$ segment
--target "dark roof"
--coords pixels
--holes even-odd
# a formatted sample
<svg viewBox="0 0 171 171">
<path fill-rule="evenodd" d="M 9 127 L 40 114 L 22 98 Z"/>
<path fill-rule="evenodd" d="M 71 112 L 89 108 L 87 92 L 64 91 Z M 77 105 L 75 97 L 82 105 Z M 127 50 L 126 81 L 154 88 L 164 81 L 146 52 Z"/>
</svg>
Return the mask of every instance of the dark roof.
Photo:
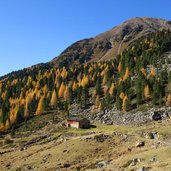
<svg viewBox="0 0 171 171">
<path fill-rule="evenodd" d="M 73 117 L 66 119 L 69 121 L 77 121 L 86 120 L 84 119 L 88 120 L 86 118 L 82 118 Z"/>
</svg>

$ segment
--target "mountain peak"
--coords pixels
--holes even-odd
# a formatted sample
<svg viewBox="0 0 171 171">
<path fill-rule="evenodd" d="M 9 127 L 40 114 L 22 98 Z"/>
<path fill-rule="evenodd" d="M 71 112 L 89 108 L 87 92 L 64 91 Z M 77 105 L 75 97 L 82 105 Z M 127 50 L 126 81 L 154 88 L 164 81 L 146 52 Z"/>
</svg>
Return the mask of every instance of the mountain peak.
<svg viewBox="0 0 171 171">
<path fill-rule="evenodd" d="M 86 39 L 79 41 L 75 43 L 70 46 L 57 57 L 52 60 L 51 63 L 56 65 L 60 64 L 61 65 L 69 65 L 95 61 L 101 61 L 108 60 L 114 58 L 119 54 L 125 50 L 131 43 L 137 39 L 147 35 L 148 34 L 154 32 L 158 30 L 169 29 L 171 29 L 171 22 L 164 19 L 147 17 L 137 17 L 128 20 L 119 25 L 114 27 L 110 30 L 101 34 L 100 34 L 95 37 L 90 39 Z"/>
</svg>

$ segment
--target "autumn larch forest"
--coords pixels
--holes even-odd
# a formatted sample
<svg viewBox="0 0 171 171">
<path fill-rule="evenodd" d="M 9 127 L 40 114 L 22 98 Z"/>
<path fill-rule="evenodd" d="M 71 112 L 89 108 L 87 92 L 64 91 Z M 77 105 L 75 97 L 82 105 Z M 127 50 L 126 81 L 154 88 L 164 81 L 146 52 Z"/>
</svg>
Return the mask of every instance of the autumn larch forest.
<svg viewBox="0 0 171 171">
<path fill-rule="evenodd" d="M 39 69 L 39 65 L 37 68 L 29 67 L 24 75 L 22 72 L 17 73 L 17 78 L 14 73 L 6 77 L 2 77 L 0 81 L 0 130 L 7 130 L 14 127 L 18 123 L 25 122 L 36 115 L 41 115 L 50 110 L 56 109 L 64 112 L 67 118 L 70 114 L 70 110 L 73 104 L 77 104 L 80 109 L 91 108 L 91 112 L 95 113 L 109 109 L 115 106 L 118 110 L 125 112 L 133 110 L 142 104 L 151 104 L 154 106 L 171 106 L 171 71 L 163 67 L 166 64 L 170 63 L 169 59 L 165 57 L 165 53 L 170 50 L 171 44 L 171 31 L 167 30 L 162 30 L 146 35 L 132 43 L 126 49 L 111 60 L 99 62 L 86 62 L 83 60 L 79 61 L 79 65 L 69 65 L 64 62 L 56 67 L 44 66 Z"/>
</svg>

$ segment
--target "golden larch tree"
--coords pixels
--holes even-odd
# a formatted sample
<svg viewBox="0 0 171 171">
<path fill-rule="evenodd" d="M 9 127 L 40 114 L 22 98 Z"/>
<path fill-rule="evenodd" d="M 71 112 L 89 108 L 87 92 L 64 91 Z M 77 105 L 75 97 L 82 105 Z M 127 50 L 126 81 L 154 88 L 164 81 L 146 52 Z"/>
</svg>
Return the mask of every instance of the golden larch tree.
<svg viewBox="0 0 171 171">
<path fill-rule="evenodd" d="M 65 67 L 63 67 L 61 74 L 62 78 L 64 78 L 64 80 L 67 76 L 67 71 Z"/>
<path fill-rule="evenodd" d="M 124 92 L 121 92 L 119 97 L 123 100 L 125 96 Z"/>
<path fill-rule="evenodd" d="M 128 78 L 130 73 L 128 68 L 127 66 L 125 73 L 123 77 L 123 81 L 124 81 Z"/>
<path fill-rule="evenodd" d="M 114 83 L 112 83 L 110 88 L 109 91 L 110 97 L 113 97 L 114 93 L 115 87 Z"/>
<path fill-rule="evenodd" d="M 53 91 L 50 102 L 50 106 L 52 107 L 56 107 L 57 103 L 57 98 L 56 91 L 54 89 Z"/>
<path fill-rule="evenodd" d="M 77 88 L 78 86 L 76 82 L 74 80 L 74 82 L 72 86 L 73 93 Z"/>
<path fill-rule="evenodd" d="M 44 97 L 40 97 L 42 98 L 39 100 L 38 106 L 36 111 L 36 115 L 40 115 L 44 113 L 44 106 L 43 105 Z"/>
<path fill-rule="evenodd" d="M 69 86 L 66 86 L 63 97 L 65 101 L 68 100 L 69 96 Z"/>
<path fill-rule="evenodd" d="M 10 123 L 9 119 L 7 119 L 5 124 L 5 128 L 6 130 L 10 129 L 11 125 L 10 127 Z"/>
<path fill-rule="evenodd" d="M 3 130 L 4 128 L 4 124 L 1 120 L 0 125 L 0 130 Z M 0 110 L 0 117 L 2 117 L 2 110 Z"/>
<path fill-rule="evenodd" d="M 122 105 L 122 109 L 124 112 L 128 109 L 125 108 L 127 108 L 126 103 L 128 100 L 127 94 L 126 96 L 124 96 Z"/>
<path fill-rule="evenodd" d="M 87 84 L 88 86 L 88 80 L 89 82 L 88 78 L 89 77 L 84 75 L 81 81 L 81 86 L 84 88 Z"/>
<path fill-rule="evenodd" d="M 58 93 L 58 95 L 61 99 L 63 97 L 66 87 L 64 83 L 62 81 L 62 85 L 61 83 Z"/>
<path fill-rule="evenodd" d="M 156 72 L 154 67 L 152 67 L 150 71 L 150 77 L 155 77 L 156 73 Z"/>
<path fill-rule="evenodd" d="M 103 77 L 102 84 L 105 85 L 106 85 L 108 80 L 107 75 L 106 73 Z"/>
<path fill-rule="evenodd" d="M 122 68 L 121 61 L 118 66 L 118 69 L 117 67 L 119 74 L 122 70 Z"/>
<path fill-rule="evenodd" d="M 28 118 L 30 115 L 31 114 L 29 110 L 29 106 L 33 98 L 34 94 L 33 92 L 29 94 L 26 96 L 25 104 L 26 102 L 25 106 L 24 115 L 25 118 Z"/>
<path fill-rule="evenodd" d="M 9 117 L 11 125 L 12 125 L 16 122 L 16 118 L 17 118 L 15 109 L 12 107 L 11 109 L 10 107 Z"/>
<path fill-rule="evenodd" d="M 0 130 L 3 130 L 4 128 L 4 124 L 2 123 L 0 123 Z"/>
<path fill-rule="evenodd" d="M 104 85 L 103 89 L 104 95 L 106 95 L 108 91 L 108 86 L 106 85 Z"/>
<path fill-rule="evenodd" d="M 166 106 L 171 106 L 171 93 L 169 93 L 166 99 Z"/>
<path fill-rule="evenodd" d="M 102 102 L 103 101 L 100 101 L 98 109 L 99 112 L 104 110 L 104 106 Z"/>
<path fill-rule="evenodd" d="M 145 98 L 149 98 L 150 94 L 150 90 L 149 85 L 146 85 L 144 88 L 144 96 Z"/>
<path fill-rule="evenodd" d="M 147 73 L 146 75 L 146 70 L 143 68 L 141 68 L 141 72 L 146 78 Z"/>
</svg>

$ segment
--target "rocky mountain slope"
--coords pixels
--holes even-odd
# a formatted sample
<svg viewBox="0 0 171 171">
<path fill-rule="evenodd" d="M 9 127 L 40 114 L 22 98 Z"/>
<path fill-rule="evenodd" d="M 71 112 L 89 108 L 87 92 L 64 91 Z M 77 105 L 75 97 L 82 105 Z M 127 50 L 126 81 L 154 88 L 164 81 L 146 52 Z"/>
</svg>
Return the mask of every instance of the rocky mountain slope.
<svg viewBox="0 0 171 171">
<path fill-rule="evenodd" d="M 160 30 L 166 29 L 171 29 L 171 22 L 161 19 L 156 18 L 140 17 L 136 17 L 138 18 L 131 19 L 115 27 L 110 30 L 99 35 L 93 38 L 87 39 L 82 40 L 75 43 L 70 46 L 65 50 L 57 57 L 52 60 L 51 63 L 56 64 L 62 64 L 66 65 L 82 63 L 96 61 L 102 61 L 111 59 L 115 58 L 118 54 L 122 53 L 129 45 L 137 39 L 155 31 Z"/>
</svg>

